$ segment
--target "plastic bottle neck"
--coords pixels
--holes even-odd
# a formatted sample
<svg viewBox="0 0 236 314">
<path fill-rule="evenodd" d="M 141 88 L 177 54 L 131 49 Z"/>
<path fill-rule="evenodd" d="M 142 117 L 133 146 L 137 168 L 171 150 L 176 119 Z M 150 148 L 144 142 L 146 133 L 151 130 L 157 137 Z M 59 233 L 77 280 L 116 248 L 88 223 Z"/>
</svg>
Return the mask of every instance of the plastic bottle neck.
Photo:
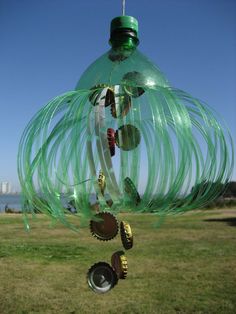
<svg viewBox="0 0 236 314">
<path fill-rule="evenodd" d="M 131 50 L 135 50 L 139 43 L 139 40 L 137 36 L 136 32 L 131 29 L 127 29 L 123 28 L 122 29 L 118 29 L 112 32 L 111 35 L 109 42 L 113 50 L 118 51 Z"/>
</svg>

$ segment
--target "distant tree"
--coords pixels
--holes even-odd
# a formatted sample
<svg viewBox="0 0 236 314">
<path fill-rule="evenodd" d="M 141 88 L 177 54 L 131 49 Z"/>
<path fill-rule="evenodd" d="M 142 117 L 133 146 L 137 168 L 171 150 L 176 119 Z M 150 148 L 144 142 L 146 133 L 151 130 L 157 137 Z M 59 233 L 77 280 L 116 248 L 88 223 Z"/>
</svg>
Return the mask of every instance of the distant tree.
<svg viewBox="0 0 236 314">
<path fill-rule="evenodd" d="M 203 180 L 203 181 L 194 186 L 191 190 L 192 198 L 193 201 L 200 197 L 203 197 L 209 195 L 209 197 L 211 200 L 222 195 L 224 192 L 225 185 L 223 183 L 219 182 L 214 182 Z"/>
<path fill-rule="evenodd" d="M 225 191 L 224 192 L 223 197 L 228 198 L 236 198 L 236 182 L 234 181 L 230 181 L 232 182 L 229 182 L 227 186 Z"/>
</svg>

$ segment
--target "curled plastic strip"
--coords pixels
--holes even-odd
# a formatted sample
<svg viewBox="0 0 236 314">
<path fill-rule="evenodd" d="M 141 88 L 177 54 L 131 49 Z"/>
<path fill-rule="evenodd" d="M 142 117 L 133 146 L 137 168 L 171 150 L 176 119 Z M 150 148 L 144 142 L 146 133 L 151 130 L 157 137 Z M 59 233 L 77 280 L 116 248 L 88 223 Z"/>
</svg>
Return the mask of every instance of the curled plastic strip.
<svg viewBox="0 0 236 314">
<path fill-rule="evenodd" d="M 108 207 L 105 194 L 108 193 L 113 203 L 111 208 L 116 213 L 120 211 L 149 211 L 163 215 L 179 213 L 203 206 L 220 194 L 231 177 L 233 165 L 233 146 L 230 134 L 215 112 L 206 105 L 182 91 L 166 87 L 158 87 L 150 89 L 142 87 L 145 91 L 141 97 L 131 97 L 132 106 L 126 115 L 115 118 L 110 114 L 110 108 L 106 106 L 107 88 L 100 87 L 95 90 L 79 90 L 66 93 L 53 99 L 34 116 L 25 129 L 19 145 L 18 160 L 18 172 L 23 194 L 23 209 L 25 213 L 42 212 L 74 229 L 75 225 L 70 223 L 67 205 L 73 199 L 79 220 L 90 221 L 94 214 L 91 208 L 92 198 L 97 195 L 100 208 L 104 209 Z M 140 134 L 140 142 L 138 146 L 133 138 L 129 138 L 131 149 L 127 151 L 119 149 L 112 159 L 107 138 L 107 129 L 117 130 L 124 125 L 131 125 L 138 129 Z M 129 176 L 143 201 L 138 205 L 126 204 L 124 194 L 124 181 Z M 106 193 L 102 194 L 97 179 L 100 168 L 106 177 Z M 97 106 L 91 106 L 91 95 L 95 95 L 98 90 Z M 116 86 L 109 86 L 114 91 Z"/>
</svg>

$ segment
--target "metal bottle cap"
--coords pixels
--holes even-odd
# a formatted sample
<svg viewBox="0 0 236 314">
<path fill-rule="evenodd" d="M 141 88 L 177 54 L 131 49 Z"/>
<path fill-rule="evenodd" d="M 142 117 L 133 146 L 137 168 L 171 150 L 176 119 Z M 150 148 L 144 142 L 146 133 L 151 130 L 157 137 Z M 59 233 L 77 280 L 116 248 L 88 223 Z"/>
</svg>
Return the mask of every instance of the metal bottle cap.
<svg viewBox="0 0 236 314">
<path fill-rule="evenodd" d="M 117 275 L 116 273 L 108 263 L 104 262 L 99 262 L 95 264 L 89 269 L 89 270 L 87 274 L 87 281 L 89 286 L 94 292 L 99 293 L 105 293 L 112 289 L 117 283 L 118 281 Z"/>
</svg>

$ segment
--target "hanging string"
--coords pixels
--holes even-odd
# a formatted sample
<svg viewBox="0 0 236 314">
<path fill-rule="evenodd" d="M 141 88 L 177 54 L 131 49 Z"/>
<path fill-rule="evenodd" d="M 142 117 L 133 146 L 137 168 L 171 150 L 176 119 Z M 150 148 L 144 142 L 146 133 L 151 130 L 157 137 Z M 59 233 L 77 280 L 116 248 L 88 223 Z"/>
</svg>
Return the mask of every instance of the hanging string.
<svg viewBox="0 0 236 314">
<path fill-rule="evenodd" d="M 125 0 L 122 0 L 122 14 L 124 17 L 125 13 Z"/>
</svg>

